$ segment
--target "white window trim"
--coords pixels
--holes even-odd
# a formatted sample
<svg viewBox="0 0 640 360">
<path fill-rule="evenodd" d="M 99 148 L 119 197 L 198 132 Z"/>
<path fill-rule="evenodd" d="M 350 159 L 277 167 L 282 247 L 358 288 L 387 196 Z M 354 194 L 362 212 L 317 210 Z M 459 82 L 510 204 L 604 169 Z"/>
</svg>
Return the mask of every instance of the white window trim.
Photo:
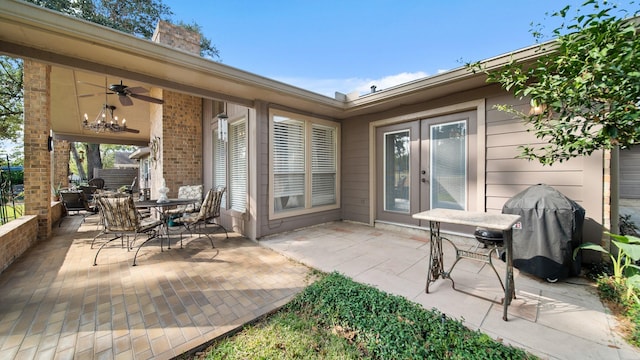
<svg viewBox="0 0 640 360">
<path fill-rule="evenodd" d="M 269 220 L 280 219 L 332 210 L 340 208 L 341 204 L 341 182 L 340 178 L 341 168 L 340 161 L 341 125 L 337 122 L 321 119 L 280 110 L 271 109 L 269 116 L 269 158 L 270 164 L 272 164 L 274 153 L 272 137 L 274 133 L 274 117 L 279 116 L 286 117 L 305 122 L 305 209 L 297 209 L 280 212 L 275 212 L 274 185 L 274 180 L 275 176 L 272 165 L 269 168 Z M 312 169 L 311 152 L 312 144 L 311 140 L 312 136 L 312 124 L 317 124 L 335 128 L 336 144 L 336 203 L 332 204 L 312 207 L 311 191 L 312 185 Z"/>
<path fill-rule="evenodd" d="M 232 209 L 231 204 L 231 196 L 229 196 L 231 192 L 229 188 L 231 173 L 230 175 L 231 167 L 231 158 L 230 156 L 231 150 L 227 141 L 224 147 L 225 153 L 225 183 L 224 185 L 226 189 L 221 206 L 222 208 L 235 214 L 243 214 L 247 212 L 248 200 L 245 200 L 245 210 L 242 212 Z M 245 140 L 248 142 L 248 123 L 246 115 L 242 115 L 237 117 L 231 118 L 228 122 L 229 126 L 234 125 L 240 122 L 245 122 L 245 126 L 247 126 L 247 136 Z M 218 134 L 218 128 L 217 123 L 212 123 L 212 136 L 217 138 Z M 215 164 L 213 167 L 213 178 L 214 186 L 216 185 Z M 216 160 L 215 151 L 213 155 L 214 162 Z M 247 169 L 247 182 L 248 180 L 249 170 Z M 249 161 L 247 158 L 247 166 L 249 166 Z M 248 188 L 245 195 L 246 197 L 248 193 Z M 215 140 L 213 143 L 213 147 L 215 147 Z"/>
</svg>

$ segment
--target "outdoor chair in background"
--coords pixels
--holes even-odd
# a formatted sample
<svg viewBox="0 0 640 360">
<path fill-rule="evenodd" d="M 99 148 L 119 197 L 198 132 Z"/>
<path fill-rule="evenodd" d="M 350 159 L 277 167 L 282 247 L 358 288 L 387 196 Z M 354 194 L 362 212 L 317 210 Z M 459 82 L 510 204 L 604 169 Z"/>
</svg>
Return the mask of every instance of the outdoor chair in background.
<svg viewBox="0 0 640 360">
<path fill-rule="evenodd" d="M 158 236 L 157 228 L 162 225 L 162 221 L 150 218 L 144 219 L 140 216 L 130 195 L 125 197 L 99 197 L 97 198 L 104 221 L 104 228 L 103 233 L 108 233 L 115 236 L 101 245 L 95 256 L 93 266 L 97 265 L 97 259 L 100 252 L 111 241 L 127 237 L 127 250 L 132 249 L 136 239 L 140 235 L 145 235 L 146 239 L 139 245 L 137 250 L 134 255 L 133 266 L 136 266 L 136 261 L 138 253 L 143 245 Z M 160 236 L 160 244 L 162 252 L 162 239 Z M 133 241 L 129 241 L 129 236 L 133 236 Z"/>
<path fill-rule="evenodd" d="M 212 237 L 206 229 L 207 225 L 214 225 L 224 230 L 227 240 L 228 238 L 228 232 L 221 224 L 215 223 L 215 219 L 220 218 L 220 210 L 222 197 L 226 188 L 224 187 L 218 187 L 214 190 L 209 190 L 206 195 L 199 212 L 183 214 L 181 217 L 174 219 L 174 223 L 184 226 L 184 230 L 180 234 L 181 248 L 182 246 L 182 236 L 184 232 L 189 232 L 192 236 L 196 231 L 200 237 L 202 232 L 208 237 L 213 248 L 215 248 Z"/>
<path fill-rule="evenodd" d="M 178 206 L 174 209 L 167 210 L 167 215 L 182 215 L 186 213 L 196 213 L 200 211 L 203 201 L 203 185 L 186 185 L 184 186 L 180 186 L 178 192 L 178 199 L 196 199 L 196 202 L 191 204 Z"/>
<path fill-rule="evenodd" d="M 93 202 L 94 195 L 98 189 L 98 187 L 89 185 L 89 186 L 82 185 L 78 188 L 84 193 L 87 200 L 90 204 Z"/>
<path fill-rule="evenodd" d="M 96 186 L 98 190 L 99 189 L 104 189 L 105 183 L 104 179 L 100 178 L 94 178 L 90 180 L 89 179 L 88 184 L 91 186 Z"/>
<path fill-rule="evenodd" d="M 80 191 L 60 191 L 60 195 L 62 203 L 65 209 L 67 214 L 71 215 L 71 212 L 75 212 L 78 214 L 82 213 L 83 218 L 82 220 L 84 223 L 85 217 L 96 213 L 96 208 L 91 206 L 90 205 L 86 197 L 84 192 Z M 60 226 L 62 222 L 62 218 L 58 225 Z"/>
</svg>

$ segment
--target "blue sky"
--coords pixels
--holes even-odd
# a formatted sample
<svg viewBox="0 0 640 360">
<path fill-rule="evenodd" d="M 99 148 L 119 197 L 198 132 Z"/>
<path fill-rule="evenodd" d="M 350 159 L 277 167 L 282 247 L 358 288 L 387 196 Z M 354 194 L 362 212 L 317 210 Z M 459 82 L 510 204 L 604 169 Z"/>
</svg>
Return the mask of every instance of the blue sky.
<svg viewBox="0 0 640 360">
<path fill-rule="evenodd" d="M 548 34 L 558 25 L 557 19 L 545 15 L 569 5 L 579 7 L 584 0 L 365 0 L 230 0 L 208 1 L 186 0 L 162 0 L 174 13 L 172 20 L 199 24 L 205 34 L 219 50 L 224 64 L 330 96 L 336 91 L 347 93 L 355 91 L 366 92 L 373 83 L 381 89 L 462 66 L 465 62 L 486 59 L 535 44 L 535 40 L 530 32 L 532 23 L 542 23 L 545 27 L 543 33 Z"/>
</svg>

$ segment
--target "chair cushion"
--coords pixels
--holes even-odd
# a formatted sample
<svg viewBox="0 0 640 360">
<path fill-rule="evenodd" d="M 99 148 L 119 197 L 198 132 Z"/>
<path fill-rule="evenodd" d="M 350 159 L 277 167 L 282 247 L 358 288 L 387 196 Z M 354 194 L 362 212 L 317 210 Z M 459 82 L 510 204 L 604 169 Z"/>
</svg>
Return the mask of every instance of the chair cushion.
<svg viewBox="0 0 640 360">
<path fill-rule="evenodd" d="M 192 204 L 184 205 L 179 206 L 174 209 L 171 209 L 166 212 L 169 214 L 175 214 L 190 213 L 199 211 L 202 205 L 203 191 L 203 185 L 186 185 L 180 187 L 178 193 L 178 199 L 196 199 L 196 202 Z"/>
</svg>

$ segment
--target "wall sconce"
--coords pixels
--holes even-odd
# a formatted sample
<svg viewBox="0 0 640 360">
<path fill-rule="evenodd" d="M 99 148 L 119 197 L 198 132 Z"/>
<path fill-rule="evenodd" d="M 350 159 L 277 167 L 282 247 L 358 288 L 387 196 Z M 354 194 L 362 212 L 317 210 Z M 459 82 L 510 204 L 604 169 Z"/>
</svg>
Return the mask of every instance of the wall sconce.
<svg viewBox="0 0 640 360">
<path fill-rule="evenodd" d="M 51 129 L 50 132 L 48 136 L 47 143 L 47 147 L 49 152 L 51 152 L 54 150 L 53 137 L 53 133 Z"/>
<path fill-rule="evenodd" d="M 217 115 L 218 123 L 218 139 L 227 142 L 228 138 L 228 116 L 224 112 Z"/>
</svg>

